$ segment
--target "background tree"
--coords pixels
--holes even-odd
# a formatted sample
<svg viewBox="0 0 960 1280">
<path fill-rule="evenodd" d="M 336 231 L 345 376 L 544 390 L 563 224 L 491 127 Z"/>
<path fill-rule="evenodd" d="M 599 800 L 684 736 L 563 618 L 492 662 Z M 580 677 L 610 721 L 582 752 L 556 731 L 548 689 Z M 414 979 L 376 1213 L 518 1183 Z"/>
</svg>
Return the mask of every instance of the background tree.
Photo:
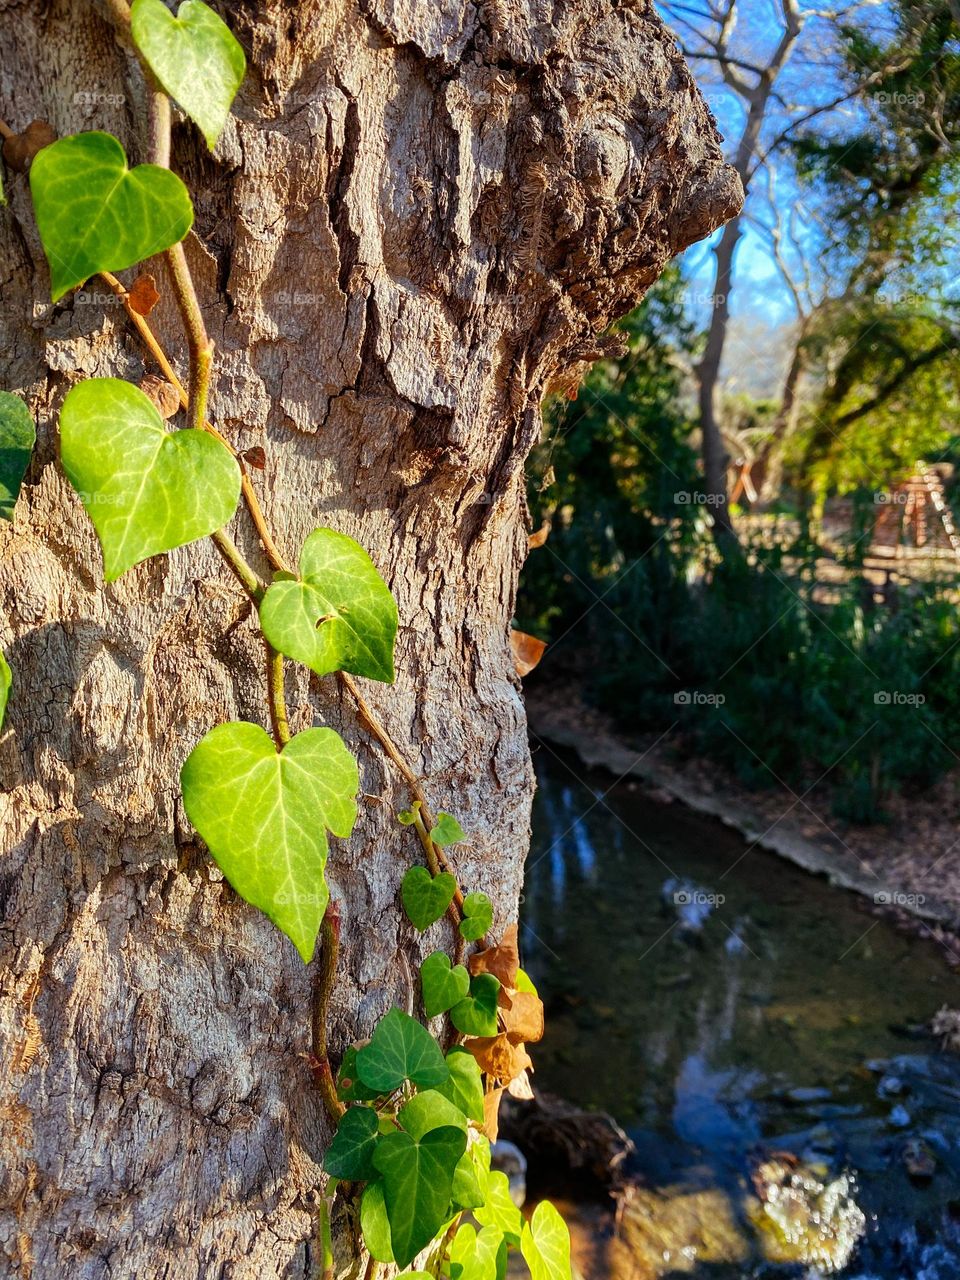
<svg viewBox="0 0 960 1280">
<path fill-rule="evenodd" d="M 369 701 L 418 767 L 429 799 L 455 808 L 471 838 L 456 861 L 462 885 L 492 894 L 502 923 L 514 915 L 527 839 L 531 774 L 507 631 L 524 547 L 523 459 L 538 435 L 544 385 L 604 351 L 596 336 L 637 302 L 671 256 L 737 210 L 740 186 L 722 163 L 712 126 L 672 40 L 648 9 L 598 0 L 559 4 L 547 25 L 524 6 L 285 3 L 228 6 L 251 68 L 214 160 L 185 121 L 174 129 L 174 164 L 196 196 L 197 222 L 187 248 L 217 355 L 211 417 L 237 447 L 267 455 L 253 479 L 288 559 L 318 522 L 360 539 L 391 584 L 401 616 L 396 689 L 370 688 Z M 186 821 L 176 783 L 183 757 L 214 722 L 262 716 L 263 660 L 242 594 L 206 546 L 191 546 L 140 566 L 105 590 L 92 529 L 56 464 L 56 410 L 79 376 L 152 372 L 120 309 L 92 289 L 52 305 L 24 177 L 7 169 L 0 385 L 25 393 L 39 423 L 39 444 L 14 524 L 0 533 L 4 649 L 18 675 L 0 756 L 3 930 L 0 1248 L 10 1274 L 31 1277 L 286 1277 L 313 1274 L 320 1162 L 330 1131 L 309 1070 L 311 971 L 264 918 L 238 900 L 204 856 Z M 389 1006 L 412 999 L 409 961 L 419 948 L 396 909 L 399 873 L 411 858 L 392 815 L 409 796 L 333 682 L 289 678 L 292 727 L 333 722 L 361 757 L 361 791 L 369 797 L 354 839 L 335 848 L 327 871 L 345 922 L 331 1042 L 334 1052 L 367 1031 Z M 143 86 L 111 21 L 117 2 L 101 8 L 54 3 L 20 11 L 0 28 L 0 115 L 15 132 L 41 117 L 60 135 L 97 126 L 119 134 L 133 160 L 142 158 Z M 169 348 L 178 349 L 172 304 L 162 280 L 156 325 Z"/>
</svg>

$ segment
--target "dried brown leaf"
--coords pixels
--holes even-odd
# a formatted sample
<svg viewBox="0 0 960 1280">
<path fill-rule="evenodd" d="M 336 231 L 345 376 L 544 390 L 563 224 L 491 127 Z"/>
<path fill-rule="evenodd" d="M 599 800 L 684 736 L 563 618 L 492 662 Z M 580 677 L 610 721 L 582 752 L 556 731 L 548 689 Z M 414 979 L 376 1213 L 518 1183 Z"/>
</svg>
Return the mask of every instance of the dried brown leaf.
<svg viewBox="0 0 960 1280">
<path fill-rule="evenodd" d="M 265 469 L 266 463 L 266 454 L 264 449 L 260 446 L 254 446 L 242 452 L 241 456 L 243 460 L 249 467 L 261 471 Z"/>
<path fill-rule="evenodd" d="M 475 1058 L 482 1070 L 505 1085 L 514 1079 L 523 1071 L 533 1066 L 532 1061 L 522 1045 L 513 1044 L 505 1032 L 493 1037 L 473 1038 L 465 1041 L 465 1047 Z"/>
<path fill-rule="evenodd" d="M 502 988 L 499 1001 L 499 1015 L 505 1031 L 511 1041 L 515 1044 L 526 1042 L 536 1042 L 542 1038 L 544 1031 L 544 1007 L 539 997 L 532 993 Z"/>
<path fill-rule="evenodd" d="M 142 316 L 148 316 L 160 300 L 161 295 L 158 290 L 155 277 L 149 272 L 143 272 L 138 275 L 128 291 L 128 301 L 132 309 Z"/>
<path fill-rule="evenodd" d="M 468 967 L 472 976 L 488 973 L 496 977 L 505 988 L 513 988 L 516 984 L 519 962 L 517 925 L 513 924 L 507 927 L 499 944 L 473 954 L 468 959 Z"/>
<path fill-rule="evenodd" d="M 26 172 L 34 156 L 43 148 L 56 140 L 57 135 L 46 120 L 34 120 L 24 131 L 4 140 L 2 150 L 3 159 L 11 169 L 17 172 Z"/>
<path fill-rule="evenodd" d="M 534 1101 L 534 1095 L 532 1087 L 530 1083 L 528 1071 L 525 1070 L 512 1081 L 507 1088 L 507 1092 L 513 1097 L 519 1100 L 526 1101 Z"/>
<path fill-rule="evenodd" d="M 515 670 L 520 677 L 524 677 L 537 666 L 546 648 L 546 642 L 516 629 L 512 629 L 510 633 Z"/>
<path fill-rule="evenodd" d="M 486 1137 L 492 1142 L 496 1142 L 499 1130 L 499 1109 L 502 1096 L 505 1090 L 501 1088 L 495 1088 L 485 1094 L 484 1099 L 484 1117 L 483 1130 Z"/>
<path fill-rule="evenodd" d="M 551 530 L 549 523 L 544 523 L 540 529 L 528 536 L 528 549 L 535 549 L 544 546 L 548 539 Z"/>
</svg>

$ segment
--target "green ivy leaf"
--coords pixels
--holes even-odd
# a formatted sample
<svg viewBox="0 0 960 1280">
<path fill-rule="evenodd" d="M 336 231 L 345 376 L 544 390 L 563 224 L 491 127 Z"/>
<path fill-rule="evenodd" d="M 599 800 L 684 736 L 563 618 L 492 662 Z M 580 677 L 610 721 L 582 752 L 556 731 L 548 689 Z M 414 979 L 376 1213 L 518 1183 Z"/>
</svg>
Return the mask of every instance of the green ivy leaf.
<svg viewBox="0 0 960 1280">
<path fill-rule="evenodd" d="M 427 1089 L 443 1084 L 449 1077 L 450 1071 L 436 1042 L 425 1027 L 400 1009 L 391 1009 L 378 1024 L 369 1043 L 358 1050 L 356 1061 L 359 1077 L 365 1085 L 381 1094 L 390 1093 L 408 1079 L 418 1086 Z"/>
<path fill-rule="evenodd" d="M 500 1171 L 491 1171 L 488 1176 L 484 1204 L 475 1210 L 474 1215 L 477 1221 L 483 1225 L 495 1226 L 501 1231 L 508 1243 L 516 1246 L 520 1244 L 523 1221 L 522 1215 L 510 1196 L 508 1176 Z"/>
<path fill-rule="evenodd" d="M 424 866 L 412 866 L 404 875 L 401 885 L 401 899 L 406 914 L 417 929 L 423 932 L 442 916 L 452 901 L 457 889 L 455 876 L 443 871 L 434 877 Z"/>
<path fill-rule="evenodd" d="M 426 958 L 421 966 L 420 973 L 425 1011 L 430 1018 L 445 1012 L 467 996 L 470 988 L 470 976 L 464 965 L 452 966 L 449 956 L 438 950 Z"/>
<path fill-rule="evenodd" d="M 446 1061 L 450 1074 L 446 1081 L 437 1086 L 437 1090 L 452 1102 L 466 1116 L 478 1124 L 482 1124 L 484 1120 L 484 1092 L 480 1068 L 471 1052 L 458 1046 L 451 1049 L 446 1056 Z"/>
<path fill-rule="evenodd" d="M 454 1206 L 460 1209 L 472 1209 L 483 1205 L 485 1197 L 485 1183 L 481 1185 L 477 1168 L 469 1148 L 458 1162 L 455 1170 L 451 1194 Z"/>
<path fill-rule="evenodd" d="M 193 208 L 186 188 L 181 180 L 167 168 L 146 164 L 129 169 L 123 148 L 116 138 L 104 132 L 88 132 L 64 138 L 44 147 L 32 160 L 29 179 L 39 233 L 50 268 L 53 302 L 99 271 L 117 271 L 141 262 L 185 238 L 193 222 Z"/>
<path fill-rule="evenodd" d="M 425 1090 L 416 1094 L 398 1112 L 397 1119 L 402 1128 L 414 1138 L 418 1140 L 433 1129 L 444 1127 L 457 1127 L 466 1130 L 468 1122 L 466 1117 L 453 1103 L 437 1090 Z"/>
<path fill-rule="evenodd" d="M 0 653 L 0 729 L 2 729 L 12 684 L 12 674 L 11 669 L 4 655 Z"/>
<path fill-rule="evenodd" d="M 212 729 L 191 752 L 180 772 L 184 803 L 188 816 L 234 889 L 247 901 L 262 909 L 293 942 L 305 963 L 310 960 L 329 895 L 324 876 L 327 853 L 326 828 L 341 838 L 350 835 L 357 817 L 358 764 L 333 729 L 312 727 L 294 736 L 279 753 L 268 734 L 254 723 L 232 722 Z"/>
<path fill-rule="evenodd" d="M 449 1248 L 450 1280 L 503 1280 L 507 1266 L 507 1247 L 503 1235 L 495 1226 L 482 1227 L 478 1234 L 470 1224 L 462 1224 Z"/>
<path fill-rule="evenodd" d="M 404 1271 L 400 1273 L 400 1277 L 405 1277 L 409 1280 L 436 1280 L 430 1273 L 419 1271 Z"/>
<path fill-rule="evenodd" d="M 361 1231 L 368 1251 L 375 1260 L 385 1263 L 395 1262 L 391 1241 L 390 1225 L 386 1207 L 384 1181 L 379 1177 L 366 1187 L 361 1197 L 360 1212 Z"/>
<path fill-rule="evenodd" d="M 337 1130 L 324 1159 L 324 1170 L 333 1177 L 353 1181 L 367 1181 L 376 1176 L 373 1157 L 379 1138 L 379 1118 L 376 1111 L 367 1106 L 356 1106 L 348 1109 L 340 1119 Z"/>
<path fill-rule="evenodd" d="M 382 1139 L 374 1155 L 374 1163 L 383 1175 L 386 1206 L 389 1220 L 393 1253 L 399 1265 L 405 1266 L 431 1241 L 448 1216 L 454 1171 L 466 1147 L 466 1134 L 458 1128 L 442 1127 L 427 1132 L 419 1141 L 406 1132 L 397 1132 Z"/>
<path fill-rule="evenodd" d="M 466 941 L 475 941 L 481 938 L 492 926 L 492 906 L 486 894 L 477 892 L 466 895 L 464 899 L 463 910 L 463 918 L 460 923 L 460 934 Z"/>
<path fill-rule="evenodd" d="M 439 811 L 436 816 L 436 821 L 430 832 L 431 839 L 438 845 L 444 847 L 466 840 L 466 835 L 456 818 L 445 812 Z"/>
<path fill-rule="evenodd" d="M 497 1032 L 497 1007 L 501 983 L 493 974 L 480 974 L 472 979 L 470 986 L 470 995 L 454 1006 L 449 1013 L 455 1027 L 465 1035 L 482 1037 L 495 1036 Z"/>
<path fill-rule="evenodd" d="M 227 119 L 233 100 L 245 75 L 246 63 L 244 51 L 227 26 L 213 10 L 199 0 L 183 0 L 175 18 L 160 0 L 134 0 L 131 11 L 131 28 L 134 41 L 163 88 L 199 126 L 212 151 Z"/>
<path fill-rule="evenodd" d="M 356 1101 L 371 1101 L 381 1096 L 375 1091 L 367 1088 L 360 1080 L 357 1073 L 356 1059 L 358 1050 L 355 1046 L 349 1046 L 345 1051 L 337 1079 L 337 1091 L 340 1098 L 343 1102 Z"/>
<path fill-rule="evenodd" d="M 532 1280 L 571 1280 L 570 1241 L 568 1229 L 557 1209 L 549 1201 L 541 1201 L 534 1210 L 529 1222 L 524 1223 L 521 1242 L 521 1252 L 530 1270 Z"/>
<path fill-rule="evenodd" d="M 196 540 L 218 530 L 233 517 L 240 491 L 240 468 L 225 446 L 206 432 L 192 429 L 168 433 L 156 407 L 143 392 L 128 382 L 111 378 L 86 380 L 69 390 L 60 413 L 61 455 L 64 470 L 81 497 L 95 527 L 103 550 L 105 580 L 110 582 L 142 560 Z"/>
<path fill-rule="evenodd" d="M 390 683 L 395 679 L 393 653 L 398 621 L 397 605 L 366 551 L 354 539 L 330 529 L 318 528 L 305 541 L 300 560 L 301 581 L 274 581 L 260 605 L 260 622 L 266 638 L 274 648 L 322 676 L 340 670 Z"/>
<path fill-rule="evenodd" d="M 34 422 L 27 407 L 20 397 L 0 390 L 0 518 L 12 521 L 15 505 L 25 472 L 30 461 L 36 437 Z"/>
</svg>

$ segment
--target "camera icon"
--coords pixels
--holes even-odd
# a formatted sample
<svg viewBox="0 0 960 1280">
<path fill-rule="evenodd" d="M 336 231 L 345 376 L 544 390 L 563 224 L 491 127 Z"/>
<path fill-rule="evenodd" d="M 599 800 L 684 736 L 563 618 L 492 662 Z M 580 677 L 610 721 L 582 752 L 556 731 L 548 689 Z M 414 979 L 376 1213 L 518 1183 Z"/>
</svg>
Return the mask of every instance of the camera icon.
<svg viewBox="0 0 960 1280">
<path fill-rule="evenodd" d="M 889 891 L 883 890 L 875 893 L 874 896 L 874 901 L 876 905 L 892 905 L 893 896 Z"/>
<path fill-rule="evenodd" d="M 875 705 L 890 705 L 892 700 L 891 695 L 889 691 L 881 690 L 874 693 L 874 701 Z"/>
<path fill-rule="evenodd" d="M 673 901 L 675 905 L 682 906 L 691 905 L 694 900 L 694 896 L 691 892 L 684 890 L 680 890 L 673 893 Z"/>
<path fill-rule="evenodd" d="M 673 500 L 675 504 L 684 505 L 689 505 L 691 502 L 691 494 L 686 491 L 677 491 L 673 496 Z"/>
<path fill-rule="evenodd" d="M 673 699 L 675 705 L 690 705 L 692 701 L 692 696 L 690 692 L 682 689 L 674 694 Z"/>
</svg>

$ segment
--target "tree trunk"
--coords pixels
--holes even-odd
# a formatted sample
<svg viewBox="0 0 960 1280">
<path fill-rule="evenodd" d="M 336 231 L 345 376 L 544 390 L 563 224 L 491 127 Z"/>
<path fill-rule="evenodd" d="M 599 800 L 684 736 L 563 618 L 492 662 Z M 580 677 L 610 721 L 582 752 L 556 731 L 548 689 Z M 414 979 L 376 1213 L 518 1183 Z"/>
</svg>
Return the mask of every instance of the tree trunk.
<svg viewBox="0 0 960 1280">
<path fill-rule="evenodd" d="M 760 500 L 761 505 L 768 505 L 778 499 L 782 485 L 785 459 L 798 431 L 801 419 L 802 400 L 799 394 L 807 363 L 807 350 L 804 344 L 809 324 L 801 319 L 797 332 L 790 363 L 785 377 L 780 404 L 773 426 L 771 441 L 767 451 Z"/>
<path fill-rule="evenodd" d="M 523 461 L 540 428 L 539 404 L 546 381 L 599 354 L 597 333 L 637 303 L 671 256 L 737 210 L 741 195 L 687 69 L 652 8 L 609 0 L 405 4 L 398 0 L 267 0 L 220 6 L 248 52 L 250 71 L 214 162 L 187 123 L 175 127 L 174 162 L 196 198 L 196 233 L 187 245 L 218 356 L 211 417 L 239 448 L 264 447 L 267 469 L 254 473 L 272 529 L 289 560 L 315 525 L 331 525 L 360 539 L 393 588 L 401 616 L 396 687 L 363 683 L 365 694 L 420 771 L 430 803 L 456 812 L 471 837 L 453 859 L 463 887 L 492 895 L 499 929 L 516 915 L 533 783 L 508 632 L 526 542 Z M 43 1280 L 201 1280 L 313 1276 L 317 1201 L 329 1128 L 308 1063 L 312 972 L 267 920 L 235 896 L 192 837 L 177 788 L 180 765 L 197 740 L 218 721 L 264 718 L 263 656 L 245 600 L 207 542 L 146 562 L 105 589 L 93 529 L 57 464 L 56 410 L 71 383 L 91 374 L 138 378 L 153 366 L 97 282 L 52 307 L 25 179 L 6 172 L 0 386 L 25 393 L 38 418 L 39 444 L 13 524 L 0 530 L 1 641 L 16 678 L 0 753 L 2 964 L 0 983 L 0 1254 L 6 1274 Z M 361 816 L 353 839 L 333 842 L 328 875 L 345 923 L 330 1042 L 336 1056 L 393 1004 L 407 1005 L 421 943 L 397 909 L 398 882 L 418 848 L 392 816 L 409 796 L 332 681 L 289 676 L 292 729 L 331 722 L 361 758 Z M 62 134 L 98 127 L 119 134 L 133 161 L 143 158 L 135 74 L 100 10 L 66 0 L 0 0 L 0 115 L 15 129 L 43 116 Z M 168 296 L 154 315 L 182 367 L 184 351 Z M 356 1245 L 342 1226 L 336 1244 L 340 1272 L 358 1268 Z M 258 548 L 239 518 L 233 531 L 253 560 Z M 447 941 L 443 922 L 427 935 L 426 950 Z"/>
</svg>

